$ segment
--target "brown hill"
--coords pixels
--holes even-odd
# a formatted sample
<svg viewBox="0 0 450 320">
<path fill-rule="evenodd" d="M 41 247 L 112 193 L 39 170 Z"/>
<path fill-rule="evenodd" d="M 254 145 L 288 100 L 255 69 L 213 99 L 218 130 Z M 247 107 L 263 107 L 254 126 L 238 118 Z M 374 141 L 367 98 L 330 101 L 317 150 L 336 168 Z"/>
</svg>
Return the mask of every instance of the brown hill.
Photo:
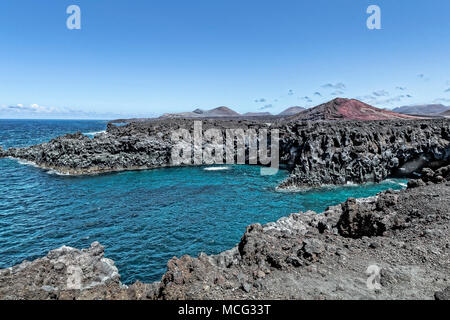
<svg viewBox="0 0 450 320">
<path fill-rule="evenodd" d="M 223 106 L 208 110 L 197 109 L 191 112 L 171 113 L 167 113 L 162 115 L 160 118 L 187 118 L 210 117 L 236 117 L 240 116 L 240 114 L 227 107 Z"/>
<path fill-rule="evenodd" d="M 227 117 L 240 116 L 240 114 L 229 108 L 224 106 L 222 106 L 205 112 L 206 115 L 208 116 Z"/>
<path fill-rule="evenodd" d="M 310 109 L 308 109 L 289 118 L 295 120 L 309 120 L 314 121 L 323 120 L 327 121 L 340 120 L 378 120 L 401 119 L 421 119 L 419 117 L 401 114 L 382 109 L 376 108 L 360 101 L 355 99 L 336 98 L 336 99 Z"/>
<path fill-rule="evenodd" d="M 281 116 L 288 116 L 297 114 L 305 110 L 305 108 L 297 106 L 294 106 L 289 108 L 278 114 Z"/>
</svg>

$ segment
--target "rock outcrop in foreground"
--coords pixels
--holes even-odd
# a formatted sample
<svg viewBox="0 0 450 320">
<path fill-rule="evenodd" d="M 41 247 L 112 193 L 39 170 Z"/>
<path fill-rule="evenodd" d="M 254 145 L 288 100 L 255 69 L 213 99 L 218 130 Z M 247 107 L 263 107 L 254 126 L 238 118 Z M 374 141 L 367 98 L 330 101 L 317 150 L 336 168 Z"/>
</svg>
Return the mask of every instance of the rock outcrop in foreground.
<svg viewBox="0 0 450 320">
<path fill-rule="evenodd" d="M 147 292 L 150 285 L 145 285 L 138 282 L 130 287 L 125 286 L 120 283 L 120 276 L 113 261 L 104 257 L 104 248 L 97 242 L 93 242 L 90 248 L 81 250 L 64 246 L 49 252 L 47 256 L 30 262 L 26 261 L 11 268 L 0 270 L 0 299 L 31 299 L 35 300 L 50 299 L 63 299 L 67 300 L 78 299 L 141 299 L 143 292 Z"/>
<path fill-rule="evenodd" d="M 166 272 L 159 283 L 145 284 L 139 282 L 128 287 L 121 284 L 114 263 L 103 256 L 103 248 L 96 242 L 87 251 L 64 247 L 50 252 L 46 257 L 11 268 L 0 270 L 0 299 L 7 299 L 448 299 L 450 290 L 450 182 L 439 178 L 440 184 L 429 181 L 412 184 L 407 190 L 396 192 L 389 190 L 371 198 L 363 199 L 350 199 L 343 204 L 331 207 L 321 214 L 313 212 L 297 213 L 263 226 L 258 224 L 249 226 L 238 245 L 231 250 L 212 256 L 201 254 L 197 258 L 186 256 L 171 259 L 168 263 Z M 375 276 L 373 281 L 369 281 L 367 271 L 372 272 Z M 381 285 L 376 291 L 371 285 Z"/>
</svg>

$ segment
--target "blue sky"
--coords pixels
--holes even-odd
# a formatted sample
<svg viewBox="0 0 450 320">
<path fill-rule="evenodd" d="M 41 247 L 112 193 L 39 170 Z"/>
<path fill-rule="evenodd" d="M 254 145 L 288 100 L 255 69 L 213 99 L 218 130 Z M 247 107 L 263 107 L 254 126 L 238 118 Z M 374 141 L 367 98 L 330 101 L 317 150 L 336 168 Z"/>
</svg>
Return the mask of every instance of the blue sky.
<svg viewBox="0 0 450 320">
<path fill-rule="evenodd" d="M 450 1 L 380 0 L 317 0 L 313 1 L 287 0 L 272 1 L 258 0 L 127 1 L 121 0 L 1 0 L 0 5 L 0 117 L 112 118 L 118 116 L 141 116 L 221 106 L 228 106 L 240 112 L 264 110 L 275 113 L 294 105 L 310 107 L 339 96 L 359 99 L 379 107 L 391 108 L 402 105 L 428 103 L 450 104 Z M 73 3 L 81 8 L 81 30 L 67 30 L 66 25 L 66 8 Z M 381 9 L 382 30 L 370 30 L 366 27 L 367 7 L 376 3 Z"/>
</svg>

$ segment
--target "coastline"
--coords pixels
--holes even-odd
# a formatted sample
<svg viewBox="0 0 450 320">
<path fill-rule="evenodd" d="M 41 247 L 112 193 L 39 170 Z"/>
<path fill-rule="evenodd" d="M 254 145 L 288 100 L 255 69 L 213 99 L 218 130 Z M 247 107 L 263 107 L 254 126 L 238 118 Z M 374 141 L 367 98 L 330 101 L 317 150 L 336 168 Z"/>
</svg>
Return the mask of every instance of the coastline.
<svg viewBox="0 0 450 320">
<path fill-rule="evenodd" d="M 70 303 L 80 312 L 84 303 L 131 304 L 141 305 L 147 313 L 184 319 L 279 318 L 282 313 L 302 317 L 306 308 L 315 312 L 352 313 L 360 317 L 387 311 L 369 307 L 360 314 L 351 309 L 326 308 L 326 304 L 362 303 L 373 300 L 388 302 L 450 300 L 450 74 L 450 42 L 444 41 L 450 33 L 450 1 L 319 1 L 133 1 L 27 1 L 4 0 L 0 5 L 2 45 L 0 69 L 0 304 L 43 304 Z"/>
<path fill-rule="evenodd" d="M 386 191 L 374 197 L 362 199 L 350 199 L 319 214 L 311 212 L 293 214 L 262 226 L 258 224 L 250 225 L 237 246 L 218 255 L 174 258 L 167 263 L 167 270 L 160 282 L 146 284 L 139 282 L 126 287 L 121 283 L 113 262 L 104 257 L 104 248 L 96 242 L 89 249 L 79 250 L 65 247 L 52 251 L 45 257 L 0 271 L 0 298 L 5 299 L 350 299 L 400 299 L 411 298 L 432 299 L 435 293 L 443 291 L 449 286 L 445 274 L 449 274 L 448 210 L 450 198 L 449 170 L 441 165 L 450 159 L 450 120 L 425 120 L 397 121 L 353 122 L 321 123 L 279 123 L 282 164 L 291 168 L 291 176 L 276 188 L 282 191 L 287 187 L 314 187 L 328 185 L 338 186 L 382 181 L 404 168 L 417 172 L 428 165 L 434 164 L 442 168 L 438 170 L 423 169 L 422 180 L 414 180 L 408 183 L 409 188 L 400 192 Z M 108 133 L 89 138 L 80 133 L 64 135 L 42 144 L 24 148 L 0 149 L 0 157 L 9 157 L 31 163 L 43 169 L 78 175 L 140 170 L 168 167 L 171 147 L 170 132 L 181 125 L 191 128 L 192 120 L 170 120 L 136 123 L 120 127 L 108 126 Z M 375 264 L 388 273 L 380 275 L 386 291 L 368 291 L 365 281 L 367 268 Z M 211 120 L 206 127 L 218 126 L 224 130 L 237 124 L 232 121 Z M 257 122 L 244 123 L 245 128 L 260 126 Z M 32 279 L 31 285 L 23 283 L 24 279 Z M 69 285 L 75 276 L 76 288 Z"/>
<path fill-rule="evenodd" d="M 434 119 L 430 120 L 389 120 L 365 122 L 291 122 L 283 120 L 270 126 L 280 131 L 280 165 L 288 168 L 290 176 L 277 187 L 284 189 L 303 187 L 311 188 L 332 185 L 360 184 L 368 182 L 380 182 L 391 177 L 411 177 L 413 173 L 433 163 L 440 165 L 450 159 L 450 119 Z M 107 133 L 90 138 L 80 133 L 67 134 L 38 145 L 22 148 L 0 149 L 0 157 L 9 157 L 29 161 L 44 169 L 72 175 L 86 175 L 139 170 L 145 170 L 178 165 L 171 162 L 171 151 L 174 143 L 171 139 L 172 132 L 180 128 L 193 129 L 193 119 L 164 119 L 148 122 L 137 122 L 118 127 L 108 124 Z M 245 130 L 252 128 L 267 129 L 267 125 L 254 120 L 226 120 L 211 119 L 205 120 L 204 129 L 217 128 L 223 132 L 230 128 L 241 128 Z M 245 163 L 249 162 L 247 148 Z M 227 162 L 224 155 L 223 163 Z M 235 157 L 237 151 L 233 150 Z"/>
<path fill-rule="evenodd" d="M 90 248 L 81 250 L 65 247 L 51 251 L 46 257 L 5 269 L 0 270 L 0 299 L 221 299 L 432 299 L 450 287 L 450 283 L 446 276 L 450 271 L 450 237 L 447 226 L 450 216 L 446 208 L 450 203 L 450 182 L 435 183 L 422 181 L 425 185 L 406 189 L 398 192 L 388 190 L 373 197 L 358 199 L 350 199 L 319 214 L 311 211 L 295 213 L 264 225 L 256 224 L 248 226 L 240 242 L 234 247 L 217 255 L 208 256 L 202 253 L 197 258 L 186 256 L 171 259 L 167 264 L 167 270 L 160 282 L 146 284 L 137 282 L 129 286 L 123 285 L 113 261 L 104 257 L 104 248 L 95 241 Z M 381 268 L 381 290 L 371 290 L 366 287 L 366 268 L 373 264 Z M 31 279 L 32 283 L 22 284 L 27 279 Z"/>
<path fill-rule="evenodd" d="M 40 169 L 48 172 L 49 173 L 54 173 L 58 175 L 65 176 L 72 176 L 76 177 L 85 176 L 92 176 L 104 174 L 117 173 L 131 171 L 140 171 L 156 169 L 165 168 L 176 167 L 180 166 L 168 166 L 146 167 L 118 168 L 109 169 L 96 168 L 94 167 L 89 169 L 83 170 L 78 170 L 70 168 L 58 167 L 52 166 L 48 166 L 43 164 L 39 164 L 35 162 L 11 156 L 7 156 L 8 159 L 14 160 L 23 165 L 29 165 Z"/>
</svg>

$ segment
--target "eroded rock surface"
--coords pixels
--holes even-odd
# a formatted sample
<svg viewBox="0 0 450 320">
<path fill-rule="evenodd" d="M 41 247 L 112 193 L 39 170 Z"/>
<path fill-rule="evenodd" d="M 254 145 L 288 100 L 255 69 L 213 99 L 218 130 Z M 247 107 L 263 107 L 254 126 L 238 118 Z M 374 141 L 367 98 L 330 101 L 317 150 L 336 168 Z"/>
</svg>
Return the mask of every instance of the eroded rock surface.
<svg viewBox="0 0 450 320">
<path fill-rule="evenodd" d="M 282 160 L 293 168 L 289 178 L 280 185 L 281 189 L 352 183 L 379 182 L 390 176 L 409 176 L 425 166 L 433 165 L 438 167 L 450 158 L 450 122 L 443 120 L 419 121 L 385 121 L 351 122 L 299 123 L 285 126 L 285 131 L 282 137 Z"/>
<path fill-rule="evenodd" d="M 420 120 L 350 121 L 325 122 L 293 121 L 288 119 L 274 120 L 272 124 L 265 121 L 203 119 L 203 131 L 213 128 L 222 131 L 224 144 L 227 129 L 237 128 L 245 130 L 279 129 L 280 163 L 291 171 L 290 176 L 279 187 L 280 189 L 317 187 L 328 184 L 337 185 L 352 183 L 379 182 L 390 176 L 409 176 L 427 166 L 439 167 L 450 158 L 450 119 Z M 13 157 L 33 162 L 41 167 L 68 174 L 89 174 L 116 171 L 145 169 L 172 166 L 171 153 L 173 145 L 172 134 L 175 130 L 182 128 L 193 132 L 193 119 L 160 119 L 159 120 L 135 122 L 119 127 L 109 124 L 106 134 L 101 134 L 92 139 L 79 133 L 66 135 L 42 144 L 25 148 L 11 148 L 7 150 L 0 150 L 0 157 Z M 246 147 L 246 163 L 249 163 L 248 143 L 240 140 Z M 208 142 L 204 140 L 203 148 Z"/>
<path fill-rule="evenodd" d="M 64 246 L 49 252 L 47 256 L 30 262 L 26 261 L 12 268 L 0 270 L 0 299 L 69 299 L 135 299 L 146 298 L 151 286 L 137 283 L 130 287 L 125 286 L 120 283 L 120 276 L 113 261 L 104 257 L 104 248 L 98 242 L 94 242 L 90 248 L 81 250 Z"/>
<path fill-rule="evenodd" d="M 248 227 L 239 245 L 234 249 L 216 256 L 183 257 L 171 260 L 161 283 L 158 298 L 169 299 L 252 299 L 256 298 L 285 299 L 433 299 L 436 292 L 440 292 L 449 286 L 450 264 L 450 238 L 449 225 L 450 185 L 441 184 L 398 192 L 388 191 L 372 198 L 357 200 L 351 199 L 320 214 L 312 212 L 294 214 L 263 226 L 257 224 Z M 372 290 L 367 287 L 367 268 L 374 265 L 380 268 L 380 290 Z M 445 291 L 436 295 L 441 298 L 447 296 Z"/>
<path fill-rule="evenodd" d="M 429 168 L 423 168 L 420 175 L 420 178 L 412 180 L 408 182 L 408 187 L 411 188 L 433 184 L 445 183 L 450 181 L 450 165 L 446 165 L 436 170 L 433 170 Z"/>
<path fill-rule="evenodd" d="M 320 214 L 314 212 L 296 213 L 263 226 L 258 224 L 249 226 L 238 245 L 230 250 L 214 256 L 201 254 L 197 257 L 185 256 L 171 259 L 160 283 L 149 284 L 137 283 L 129 287 L 123 286 L 113 262 L 103 257 L 103 248 L 96 242 L 87 251 L 64 247 L 50 252 L 46 257 L 8 269 L 0 270 L 0 298 L 7 299 L 254 299 L 447 299 L 450 283 L 450 183 L 440 183 L 398 191 L 389 190 L 367 199 L 351 199 Z M 381 270 L 371 282 L 367 271 Z M 380 287 L 376 291 L 370 284 L 378 283 Z"/>
</svg>

